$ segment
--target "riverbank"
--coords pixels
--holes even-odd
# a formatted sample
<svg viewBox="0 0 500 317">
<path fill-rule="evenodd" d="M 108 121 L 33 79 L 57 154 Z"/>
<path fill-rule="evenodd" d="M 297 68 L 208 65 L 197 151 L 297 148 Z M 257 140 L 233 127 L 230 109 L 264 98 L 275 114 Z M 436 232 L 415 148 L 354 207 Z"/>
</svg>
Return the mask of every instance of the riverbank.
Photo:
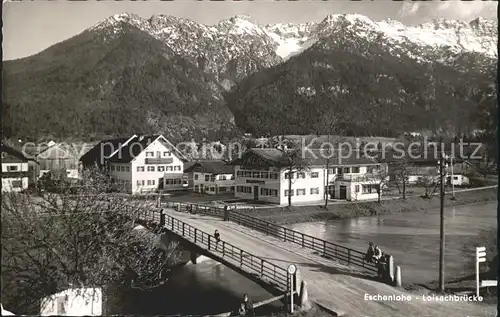
<svg viewBox="0 0 500 317">
<path fill-rule="evenodd" d="M 445 294 L 456 295 L 462 295 L 466 294 L 471 295 L 476 295 L 476 284 L 475 275 L 464 275 L 458 277 L 447 279 L 445 283 Z M 439 281 L 434 280 L 426 283 L 411 284 L 403 286 L 405 290 L 413 292 L 423 292 L 421 293 L 429 292 L 436 293 L 439 288 Z M 497 287 L 491 287 L 489 288 L 480 288 L 480 294 L 483 298 L 482 304 L 498 304 L 498 291 Z M 481 280 L 491 278 L 485 273 L 481 273 Z"/>
<path fill-rule="evenodd" d="M 439 196 L 435 196 L 431 199 L 416 196 L 409 197 L 405 200 L 399 199 L 391 200 L 387 200 L 380 202 L 357 202 L 349 204 L 341 204 L 329 205 L 326 210 L 323 206 L 280 207 L 262 208 L 256 209 L 251 211 L 251 216 L 273 223 L 281 225 L 308 222 L 335 220 L 387 214 L 394 214 L 406 212 L 424 211 L 439 208 L 440 204 Z M 455 194 L 456 200 L 451 200 L 451 195 L 447 194 L 445 197 L 445 207 L 464 205 L 485 202 L 497 201 L 497 188 L 489 188 L 480 190 L 459 192 Z"/>
</svg>

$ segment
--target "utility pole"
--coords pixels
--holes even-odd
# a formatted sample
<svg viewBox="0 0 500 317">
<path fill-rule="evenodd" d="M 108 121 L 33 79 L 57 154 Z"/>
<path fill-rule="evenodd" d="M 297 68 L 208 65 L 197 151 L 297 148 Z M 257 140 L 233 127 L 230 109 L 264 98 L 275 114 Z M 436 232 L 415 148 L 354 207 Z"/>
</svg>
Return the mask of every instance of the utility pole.
<svg viewBox="0 0 500 317">
<path fill-rule="evenodd" d="M 439 162 L 440 170 L 440 247 L 439 270 L 439 281 L 440 291 L 444 293 L 444 253 L 445 246 L 444 223 L 444 197 L 445 195 L 444 172 L 445 165 L 444 160 L 444 155 L 441 151 L 441 157 Z"/>
</svg>

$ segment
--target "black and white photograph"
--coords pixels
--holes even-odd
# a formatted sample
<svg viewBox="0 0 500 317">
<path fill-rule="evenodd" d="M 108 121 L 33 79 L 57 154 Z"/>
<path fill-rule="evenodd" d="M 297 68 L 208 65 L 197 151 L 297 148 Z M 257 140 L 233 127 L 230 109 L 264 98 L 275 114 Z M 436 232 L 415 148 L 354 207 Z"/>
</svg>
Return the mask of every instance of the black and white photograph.
<svg viewBox="0 0 500 317">
<path fill-rule="evenodd" d="M 424 317 L 498 317 L 498 1 L 351 1 L 345 0 L 249 1 L 24 1 L 6 0 L 2 6 L 1 237 L 1 315 L 78 316 L 117 316 Z"/>
</svg>

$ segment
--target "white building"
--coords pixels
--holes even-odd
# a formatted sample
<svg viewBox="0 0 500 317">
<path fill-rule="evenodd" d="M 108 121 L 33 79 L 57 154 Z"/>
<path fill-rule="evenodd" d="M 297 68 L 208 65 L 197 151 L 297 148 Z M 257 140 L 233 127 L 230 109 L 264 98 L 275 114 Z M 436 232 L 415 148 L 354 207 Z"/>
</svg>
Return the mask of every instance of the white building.
<svg viewBox="0 0 500 317">
<path fill-rule="evenodd" d="M 145 136 L 139 136 L 135 135 L 127 139 L 114 139 L 99 142 L 95 147 L 79 159 L 84 167 L 96 166 L 105 168 L 109 173 L 111 177 L 119 186 L 122 191 L 130 193 L 143 193 L 157 191 L 179 190 L 184 189 L 184 183 L 187 183 L 187 179 L 183 173 L 183 165 L 187 160 L 183 154 L 173 145 L 161 135 Z"/>
<path fill-rule="evenodd" d="M 183 171 L 188 175 L 190 190 L 200 193 L 212 194 L 229 193 L 234 193 L 235 187 L 234 166 L 227 163 L 227 162 L 220 160 L 199 160 Z"/>
<path fill-rule="evenodd" d="M 289 172 L 287 166 L 285 153 L 278 149 L 250 149 L 232 163 L 235 167 L 235 184 L 236 188 L 235 195 L 238 198 L 264 201 L 283 205 L 288 203 L 288 195 L 292 196 L 292 204 L 299 202 L 312 202 L 324 200 L 325 196 L 325 190 L 329 191 L 329 199 L 338 199 L 352 201 L 374 199 L 378 197 L 377 188 L 381 182 L 377 172 L 382 168 L 381 164 L 369 158 L 359 157 L 355 154 L 347 158 L 330 158 L 328 174 L 326 168 L 326 157 L 320 155 L 320 151 L 312 150 L 303 151 L 304 162 L 307 162 L 307 168 L 300 170 L 294 169 L 291 176 L 292 188 L 289 192 Z"/>
<path fill-rule="evenodd" d="M 17 150 L 2 143 L 1 151 L 2 159 L 2 176 L 1 174 L 2 182 L 2 191 L 7 192 L 20 192 L 28 188 L 28 181 L 30 174 L 28 164 L 29 160 L 24 154 Z"/>
<path fill-rule="evenodd" d="M 69 289 L 47 297 L 41 300 L 40 315 L 43 316 L 101 316 L 104 308 L 103 294 L 100 288 L 83 288 L 79 289 Z"/>
</svg>

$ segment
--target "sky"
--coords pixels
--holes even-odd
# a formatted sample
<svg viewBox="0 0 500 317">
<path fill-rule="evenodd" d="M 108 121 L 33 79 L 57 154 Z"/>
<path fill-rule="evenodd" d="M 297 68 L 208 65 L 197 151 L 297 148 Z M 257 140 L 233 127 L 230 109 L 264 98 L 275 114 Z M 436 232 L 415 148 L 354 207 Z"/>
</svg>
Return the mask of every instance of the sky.
<svg viewBox="0 0 500 317">
<path fill-rule="evenodd" d="M 470 21 L 479 16 L 484 18 L 497 20 L 497 1 L 464 1 L 452 0 L 448 1 L 416 2 L 409 1 L 397 2 L 388 0 L 356 1 L 341 0 L 319 1 L 315 0 L 283 1 L 260 0 L 248 1 L 206 1 L 180 0 L 164 2 L 154 1 L 49 1 L 42 0 L 28 1 L 17 1 L 5 0 L 3 4 L 3 60 L 17 59 L 37 53 L 52 45 L 74 36 L 89 27 L 115 14 L 127 12 L 136 14 L 147 19 L 156 14 L 164 14 L 187 18 L 203 24 L 215 24 L 221 20 L 240 14 L 250 15 L 258 24 L 281 23 L 300 23 L 314 21 L 320 21 L 330 14 L 358 13 L 377 21 L 389 18 L 410 25 L 424 23 L 432 19 L 441 18 Z"/>
</svg>

